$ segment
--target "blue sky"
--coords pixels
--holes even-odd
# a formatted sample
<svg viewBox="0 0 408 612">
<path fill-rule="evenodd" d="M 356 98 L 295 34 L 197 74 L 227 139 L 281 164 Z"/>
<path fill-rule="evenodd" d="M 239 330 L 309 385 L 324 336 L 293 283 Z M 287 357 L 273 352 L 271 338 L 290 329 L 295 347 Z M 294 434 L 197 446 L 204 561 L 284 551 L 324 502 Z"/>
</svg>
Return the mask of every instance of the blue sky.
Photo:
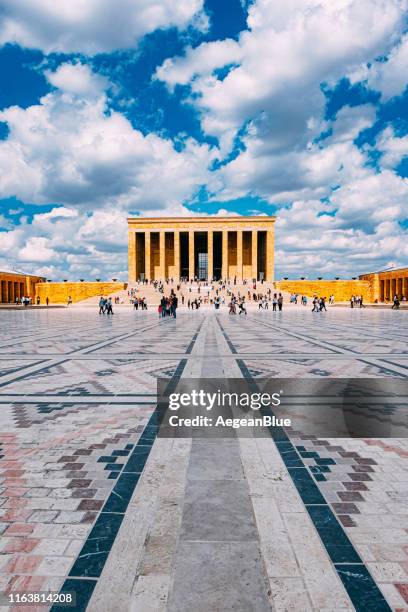
<svg viewBox="0 0 408 612">
<path fill-rule="evenodd" d="M 132 0 L 89 0 L 85 11 L 81 0 L 62 0 L 54 7 L 44 0 L 0 0 L 0 267 L 37 272 L 54 279 L 126 277 L 126 215 L 277 214 L 276 276 L 349 276 L 394 265 L 408 265 L 407 214 L 408 175 L 408 39 L 405 0 L 254 0 L 250 2 L 235 0 L 140 0 L 136 9 Z"/>
</svg>

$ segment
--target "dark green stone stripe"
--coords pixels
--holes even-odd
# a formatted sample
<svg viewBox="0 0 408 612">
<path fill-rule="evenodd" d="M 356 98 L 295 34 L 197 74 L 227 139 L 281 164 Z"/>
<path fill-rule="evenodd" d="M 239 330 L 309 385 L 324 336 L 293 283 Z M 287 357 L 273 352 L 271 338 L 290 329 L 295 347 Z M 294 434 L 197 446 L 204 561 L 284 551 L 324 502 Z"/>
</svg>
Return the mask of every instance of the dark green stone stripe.
<svg viewBox="0 0 408 612">
<path fill-rule="evenodd" d="M 365 612 L 369 610 L 375 612 L 392 612 L 392 610 L 366 567 L 361 559 L 352 543 L 310 475 L 298 452 L 282 428 L 268 428 L 291 478 L 309 514 L 325 548 L 357 612 Z M 259 391 L 256 382 L 248 368 L 243 360 L 237 358 L 236 362 L 249 386 L 255 391 Z M 217 320 L 221 330 L 232 352 L 236 355 L 236 350 L 220 322 Z M 288 461 L 300 461 L 303 467 L 291 467 L 287 465 Z M 269 409 L 268 414 L 273 414 Z"/>
</svg>

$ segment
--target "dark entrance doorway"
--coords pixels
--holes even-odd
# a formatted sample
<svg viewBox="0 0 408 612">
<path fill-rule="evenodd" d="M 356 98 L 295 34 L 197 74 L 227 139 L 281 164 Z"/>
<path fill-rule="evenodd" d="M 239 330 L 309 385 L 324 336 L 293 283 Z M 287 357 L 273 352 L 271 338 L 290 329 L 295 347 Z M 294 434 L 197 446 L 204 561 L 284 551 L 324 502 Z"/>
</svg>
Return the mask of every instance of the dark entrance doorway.
<svg viewBox="0 0 408 612">
<path fill-rule="evenodd" d="M 207 232 L 194 232 L 194 244 L 195 260 L 194 265 L 194 275 L 200 280 L 207 280 L 208 276 L 208 239 Z"/>
<path fill-rule="evenodd" d="M 258 231 L 258 243 L 257 262 L 258 278 L 259 280 L 266 279 L 266 231 Z"/>
<path fill-rule="evenodd" d="M 197 275 L 200 280 L 206 280 L 208 277 L 208 254 L 206 253 L 198 253 L 198 275 Z"/>
</svg>

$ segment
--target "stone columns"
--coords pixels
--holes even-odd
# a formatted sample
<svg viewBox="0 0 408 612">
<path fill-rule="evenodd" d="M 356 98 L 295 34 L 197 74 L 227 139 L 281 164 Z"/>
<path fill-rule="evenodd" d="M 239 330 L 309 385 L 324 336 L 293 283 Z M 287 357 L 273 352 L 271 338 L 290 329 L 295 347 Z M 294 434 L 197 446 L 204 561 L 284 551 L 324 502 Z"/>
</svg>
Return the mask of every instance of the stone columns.
<svg viewBox="0 0 408 612">
<path fill-rule="evenodd" d="M 195 275 L 194 273 L 195 271 L 195 259 L 194 238 L 194 232 L 193 230 L 189 230 L 189 279 L 194 279 Z"/>
<path fill-rule="evenodd" d="M 36 291 L 35 283 L 31 281 L 30 277 L 26 277 L 25 282 L 25 284 L 23 290 L 23 295 L 28 297 L 31 296 L 34 302 Z"/>
<path fill-rule="evenodd" d="M 179 230 L 175 230 L 174 233 L 174 264 L 175 280 L 179 281 L 180 277 L 180 234 Z"/>
<path fill-rule="evenodd" d="M 166 276 L 165 267 L 165 232 L 160 230 L 159 235 L 159 279 L 164 280 Z"/>
<path fill-rule="evenodd" d="M 212 230 L 208 230 L 207 238 L 207 242 L 208 264 L 208 270 L 207 279 L 210 283 L 214 274 L 213 271 L 213 232 Z"/>
<path fill-rule="evenodd" d="M 132 231 L 128 231 L 128 274 L 129 282 L 136 282 L 136 233 Z"/>
<path fill-rule="evenodd" d="M 237 230 L 237 272 L 236 276 L 238 281 L 242 281 L 243 275 L 243 231 L 241 230 Z"/>
<path fill-rule="evenodd" d="M 9 293 L 8 298 L 9 302 L 13 303 L 15 301 L 14 288 L 14 282 L 12 281 L 8 281 L 8 285 Z"/>
<path fill-rule="evenodd" d="M 222 278 L 227 280 L 228 276 L 228 230 L 223 230 L 222 233 Z"/>
<path fill-rule="evenodd" d="M 146 231 L 145 234 L 145 279 L 151 280 L 152 279 L 151 272 L 151 236 L 150 231 Z"/>
<path fill-rule="evenodd" d="M 267 230 L 266 235 L 266 280 L 270 282 L 274 280 L 274 234 L 273 230 Z"/>
<path fill-rule="evenodd" d="M 381 286 L 378 274 L 374 274 L 372 278 L 372 282 L 370 284 L 370 301 L 374 302 L 376 299 L 382 302 L 381 297 Z"/>
<path fill-rule="evenodd" d="M 252 275 L 252 279 L 258 279 L 258 268 L 257 264 L 258 244 L 258 234 L 257 230 L 253 230 L 252 232 L 251 253 Z"/>
</svg>

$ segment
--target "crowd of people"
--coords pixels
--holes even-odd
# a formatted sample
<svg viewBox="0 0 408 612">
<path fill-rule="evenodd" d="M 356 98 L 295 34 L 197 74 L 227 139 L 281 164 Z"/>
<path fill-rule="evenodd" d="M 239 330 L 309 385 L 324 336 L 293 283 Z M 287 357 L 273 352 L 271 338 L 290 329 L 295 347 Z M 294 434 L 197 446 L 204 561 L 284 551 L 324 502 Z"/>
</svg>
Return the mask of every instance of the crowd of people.
<svg viewBox="0 0 408 612">
<path fill-rule="evenodd" d="M 134 310 L 147 310 L 147 301 L 145 297 L 143 296 L 137 295 L 137 291 L 136 288 L 132 288 L 127 291 L 130 304 L 132 304 Z M 118 302 L 119 304 L 119 298 L 117 298 L 118 300 L 117 304 Z"/>
<path fill-rule="evenodd" d="M 322 297 L 314 296 L 313 301 L 312 300 L 313 305 L 312 312 L 318 312 L 327 311 L 326 304 L 326 297 Z"/>
<path fill-rule="evenodd" d="M 175 293 L 172 291 L 169 297 L 162 296 L 158 309 L 159 317 L 163 318 L 167 316 L 168 317 L 173 316 L 171 317 L 176 318 L 176 314 L 178 306 L 178 299 Z"/>
<path fill-rule="evenodd" d="M 188 299 L 187 305 L 188 309 L 194 310 L 195 309 L 196 310 L 200 308 L 203 302 L 203 298 L 199 297 L 192 300 Z M 206 304 L 209 302 L 208 301 L 205 297 L 204 299 L 204 303 Z"/>
<path fill-rule="evenodd" d="M 273 296 L 272 300 L 271 299 L 269 295 L 269 301 L 273 301 L 272 302 L 272 310 L 275 311 L 278 309 L 278 311 L 282 311 L 283 305 L 283 297 L 281 293 L 277 294 L 278 293 L 274 293 Z M 258 305 L 258 309 L 262 309 L 267 310 L 269 309 L 269 305 L 268 300 L 266 296 L 263 296 L 259 302 Z"/>
<path fill-rule="evenodd" d="M 350 304 L 351 308 L 365 308 L 364 304 L 363 303 L 363 296 L 356 296 L 352 295 L 350 299 Z"/>
<path fill-rule="evenodd" d="M 15 298 L 15 304 L 17 305 L 21 305 L 26 307 L 31 305 L 32 303 L 32 299 L 31 297 L 21 296 L 20 298 L 18 297 Z"/>
<path fill-rule="evenodd" d="M 147 300 L 141 293 L 141 288 L 150 285 L 161 295 L 158 308 L 160 317 L 176 316 L 176 312 L 179 304 L 187 306 L 188 310 L 198 310 L 203 305 L 213 306 L 218 311 L 222 305 L 228 306 L 229 314 L 247 314 L 247 303 L 258 304 L 258 310 L 282 311 L 284 300 L 283 293 L 273 292 L 273 287 L 264 287 L 264 281 L 246 280 L 239 282 L 240 288 L 236 287 L 238 279 L 227 280 L 223 279 L 207 281 L 201 281 L 194 279 L 183 278 L 177 281 L 171 278 L 163 280 L 141 280 L 133 287 L 128 289 L 127 293 L 129 301 L 134 310 L 147 310 Z M 334 305 L 335 299 L 333 294 L 328 297 L 315 295 L 311 298 L 298 293 L 291 293 L 289 299 L 289 304 L 306 307 L 311 299 L 312 305 L 312 312 L 322 312 L 327 311 L 327 305 Z M 124 297 L 107 298 L 101 297 L 99 301 L 99 314 L 113 314 L 112 304 L 124 304 Z M 351 308 L 365 308 L 364 300 L 362 295 L 352 295 L 349 301 Z M 398 309 L 400 305 L 400 296 L 394 295 L 392 309 Z M 31 303 L 31 298 L 21 298 L 21 303 L 27 305 Z M 171 294 L 165 296 L 166 286 Z M 69 297 L 68 304 L 73 303 Z"/>
<path fill-rule="evenodd" d="M 292 293 L 290 297 L 290 303 L 296 305 L 299 303 L 303 306 L 307 306 L 308 302 L 308 297 L 305 295 L 301 295 L 296 293 Z M 314 306 L 314 301 L 317 297 L 318 300 L 324 300 L 324 304 L 326 304 L 328 298 L 324 297 L 320 297 L 320 298 L 315 294 L 312 301 Z M 335 302 L 335 299 L 333 294 L 331 295 L 330 295 L 328 303 L 332 306 Z"/>
<path fill-rule="evenodd" d="M 134 297 L 131 301 L 132 304 L 133 302 L 133 309 L 137 311 L 138 310 L 147 310 L 147 302 L 145 297 Z"/>
<path fill-rule="evenodd" d="M 33 300 L 31 296 L 22 296 L 20 297 L 16 297 L 14 303 L 14 304 L 18 306 L 20 305 L 25 307 L 32 306 L 33 304 Z M 41 305 L 41 300 L 40 296 L 37 296 L 35 302 L 37 306 Z M 49 300 L 48 295 L 45 300 L 46 305 L 48 306 L 49 302 Z"/>
</svg>

